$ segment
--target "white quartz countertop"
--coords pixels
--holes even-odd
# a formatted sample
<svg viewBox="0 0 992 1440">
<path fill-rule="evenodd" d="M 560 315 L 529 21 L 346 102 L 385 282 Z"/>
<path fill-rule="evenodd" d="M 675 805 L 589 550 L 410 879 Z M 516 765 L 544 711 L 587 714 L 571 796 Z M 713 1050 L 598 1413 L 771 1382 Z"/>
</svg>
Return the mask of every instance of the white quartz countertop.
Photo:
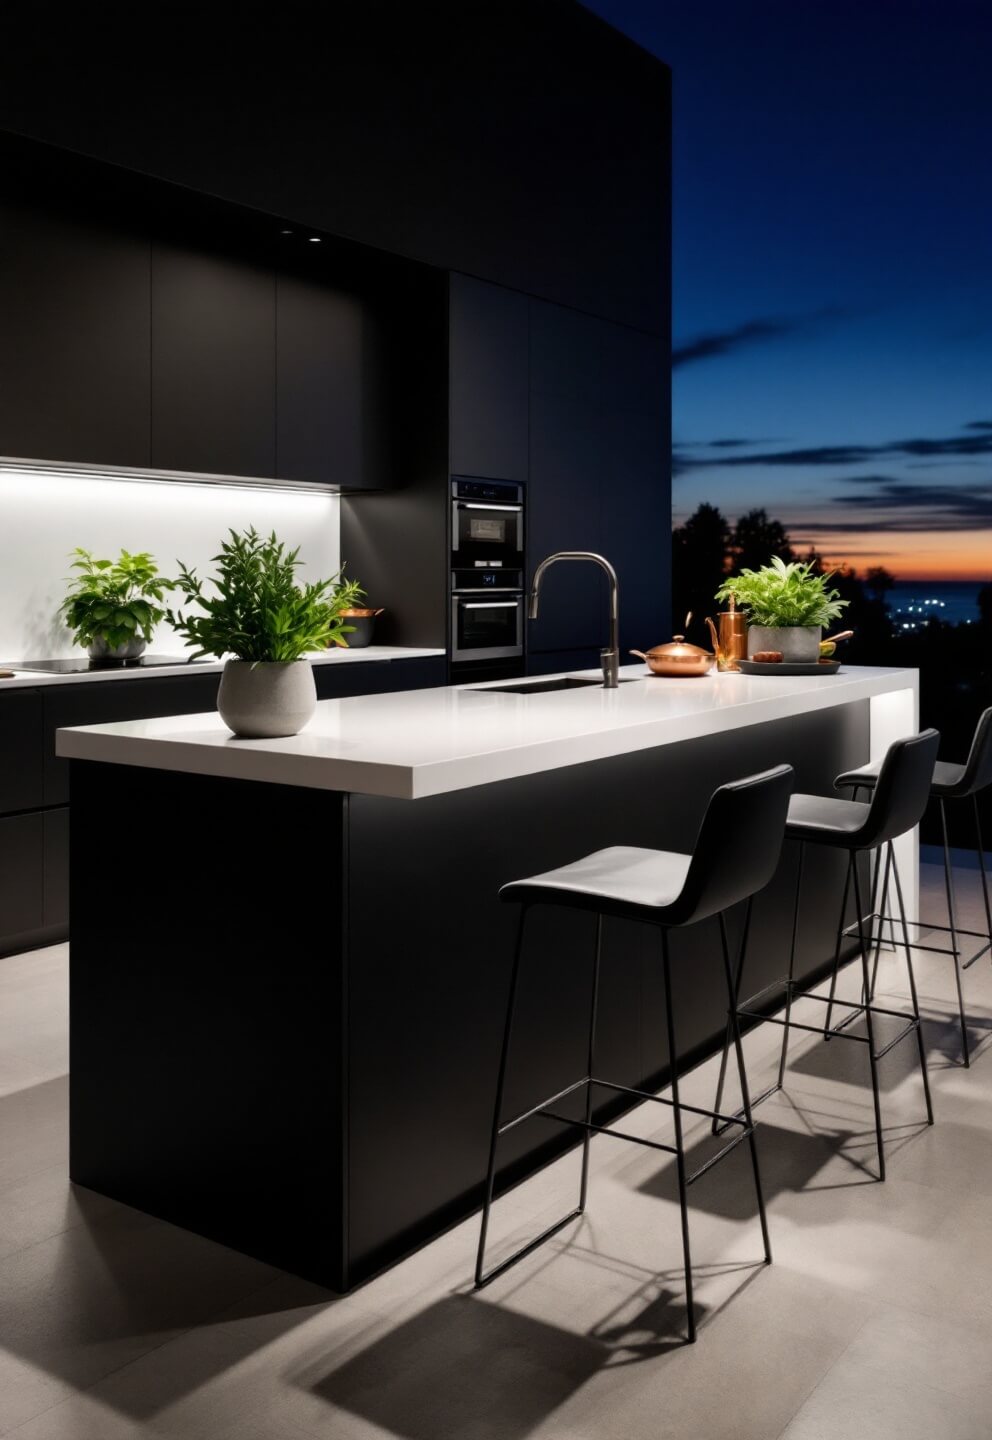
<svg viewBox="0 0 992 1440">
<path fill-rule="evenodd" d="M 12 670 L 13 676 L 0 679 L 0 697 L 8 689 L 43 687 L 54 685 L 120 682 L 125 684 L 128 680 L 222 672 L 224 662 L 220 660 L 191 661 L 178 657 L 174 664 L 145 667 L 138 666 L 97 668 L 69 674 L 22 670 L 16 661 L 0 665 L 0 670 Z M 309 656 L 311 663 L 316 666 L 437 657 L 445 654 L 445 650 L 377 645 L 344 649 L 337 647 L 332 651 Z"/>
<path fill-rule="evenodd" d="M 637 677 L 611 691 L 598 686 L 531 695 L 500 693 L 495 685 L 447 687 L 323 701 L 308 726 L 297 736 L 274 740 L 236 740 L 215 713 L 115 723 L 57 731 L 57 752 L 64 757 L 338 791 L 415 799 L 659 746 L 917 688 L 917 672 L 909 669 L 844 667 L 835 676 L 761 677 L 713 673 L 704 677 L 671 679 L 651 676 L 640 664 L 622 667 L 625 678 Z"/>
</svg>

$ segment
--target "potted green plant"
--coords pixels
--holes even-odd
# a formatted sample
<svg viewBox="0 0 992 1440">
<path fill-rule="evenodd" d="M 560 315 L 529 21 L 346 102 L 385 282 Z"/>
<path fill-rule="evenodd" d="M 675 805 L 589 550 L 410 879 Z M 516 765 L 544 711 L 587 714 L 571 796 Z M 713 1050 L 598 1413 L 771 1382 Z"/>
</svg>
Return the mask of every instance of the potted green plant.
<svg viewBox="0 0 992 1440">
<path fill-rule="evenodd" d="M 165 593 L 175 583 L 160 576 L 155 562 L 148 552 L 131 553 L 122 549 L 116 561 L 95 557 L 86 549 L 78 547 L 71 553 L 76 557 L 71 568 L 79 573 L 71 578 L 68 591 L 59 612 L 80 645 L 86 646 L 91 660 L 102 665 L 122 665 L 139 658 L 152 638 L 155 627 L 166 613 L 163 603 Z"/>
<path fill-rule="evenodd" d="M 746 569 L 725 581 L 715 598 L 724 602 L 733 595 L 748 619 L 748 656 L 763 651 L 780 651 L 785 662 L 812 663 L 817 662 L 822 628 L 836 620 L 848 603 L 829 584 L 833 574 L 818 574 L 813 561 L 786 563 L 776 556 L 769 564 L 756 571 Z"/>
<path fill-rule="evenodd" d="M 340 576 L 303 585 L 297 583 L 298 549 L 288 551 L 274 533 L 264 538 L 251 528 L 241 534 L 232 530 L 214 560 L 218 568 L 209 595 L 195 572 L 181 564 L 176 585 L 190 605 L 198 606 L 200 613 L 168 612 L 169 621 L 198 658 L 207 655 L 226 660 L 218 695 L 218 711 L 236 736 L 270 738 L 297 734 L 311 718 L 317 699 L 312 668 L 304 656 L 332 645 L 346 647 L 349 628 L 342 615 L 365 594 L 359 584 Z"/>
</svg>

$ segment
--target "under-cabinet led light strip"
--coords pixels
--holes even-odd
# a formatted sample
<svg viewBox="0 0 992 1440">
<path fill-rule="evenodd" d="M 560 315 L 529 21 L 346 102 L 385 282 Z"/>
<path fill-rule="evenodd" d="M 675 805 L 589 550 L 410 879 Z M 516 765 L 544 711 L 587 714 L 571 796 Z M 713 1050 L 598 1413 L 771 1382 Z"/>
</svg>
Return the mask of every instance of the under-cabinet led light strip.
<svg viewBox="0 0 992 1440">
<path fill-rule="evenodd" d="M 89 478 L 143 483 L 218 487 L 279 492 L 297 492 L 328 495 L 339 494 L 339 489 L 331 484 L 253 477 L 92 465 L 83 463 L 63 463 L 1 456 L 0 461 L 0 473 L 29 472 L 57 475 L 76 474 Z"/>
</svg>

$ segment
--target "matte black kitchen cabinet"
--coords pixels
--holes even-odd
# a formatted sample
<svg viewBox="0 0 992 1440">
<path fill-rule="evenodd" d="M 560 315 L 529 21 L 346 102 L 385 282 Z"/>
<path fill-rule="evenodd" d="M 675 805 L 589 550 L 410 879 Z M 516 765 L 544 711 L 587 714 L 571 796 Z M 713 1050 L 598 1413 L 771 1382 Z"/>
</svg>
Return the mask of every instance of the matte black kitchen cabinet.
<svg viewBox="0 0 992 1440">
<path fill-rule="evenodd" d="M 456 273 L 449 278 L 449 462 L 452 473 L 524 482 L 528 479 L 528 370 L 529 304 L 525 295 Z"/>
<path fill-rule="evenodd" d="M 274 269 L 253 259 L 192 249 L 180 244 L 155 240 L 153 245 L 151 307 L 152 466 L 159 469 L 264 477 L 276 474 L 276 285 Z"/>
<path fill-rule="evenodd" d="M 21 943 L 33 944 L 32 935 L 44 927 L 44 821 L 41 812 L 0 817 L 0 953 L 18 948 Z"/>
<path fill-rule="evenodd" d="M 447 658 L 442 656 L 392 661 L 366 661 L 356 662 L 344 660 L 336 667 L 333 661 L 314 667 L 318 698 L 322 700 L 435 687 L 446 683 Z"/>
<path fill-rule="evenodd" d="M 592 550 L 609 558 L 620 577 L 621 649 L 659 642 L 668 626 L 668 543 L 670 519 L 668 468 L 668 395 L 663 342 L 643 332 L 541 302 L 531 302 L 530 481 L 528 488 L 528 564 L 530 573 L 543 556 L 560 549 Z M 598 650 L 608 642 L 606 578 L 590 564 L 569 563 L 554 567 L 543 586 L 540 617 L 530 625 L 529 646 L 538 671 L 542 653 Z"/>
<path fill-rule="evenodd" d="M 44 702 L 44 802 L 47 806 L 64 805 L 69 801 L 68 763 L 55 754 L 55 732 L 60 728 L 210 711 L 215 710 L 219 673 L 196 674 L 194 670 L 189 676 L 167 676 L 145 679 L 118 679 L 89 683 L 73 683 L 46 687 L 42 693 Z"/>
<path fill-rule="evenodd" d="M 17 458 L 146 467 L 151 463 L 150 339 L 151 247 L 147 237 L 126 228 L 75 217 L 34 204 L 13 203 L 4 198 L 0 212 L 0 454 Z"/>
<path fill-rule="evenodd" d="M 43 802 L 43 720 L 41 695 L 37 690 L 19 689 L 0 695 L 0 815 L 39 807 Z"/>
</svg>

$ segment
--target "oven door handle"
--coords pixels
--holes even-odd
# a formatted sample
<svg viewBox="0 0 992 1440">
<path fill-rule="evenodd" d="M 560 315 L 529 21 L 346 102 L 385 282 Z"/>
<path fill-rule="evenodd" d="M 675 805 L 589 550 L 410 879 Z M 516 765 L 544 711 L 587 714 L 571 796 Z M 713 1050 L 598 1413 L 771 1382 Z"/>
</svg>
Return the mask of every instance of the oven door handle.
<svg viewBox="0 0 992 1440">
<path fill-rule="evenodd" d="M 486 602 L 462 602 L 462 608 L 467 609 L 490 608 L 516 608 L 523 603 L 520 599 L 515 600 Z"/>
<path fill-rule="evenodd" d="M 461 509 L 506 512 L 518 514 L 522 512 L 522 504 L 504 504 L 484 502 L 477 502 L 455 501 L 456 508 Z"/>
</svg>

